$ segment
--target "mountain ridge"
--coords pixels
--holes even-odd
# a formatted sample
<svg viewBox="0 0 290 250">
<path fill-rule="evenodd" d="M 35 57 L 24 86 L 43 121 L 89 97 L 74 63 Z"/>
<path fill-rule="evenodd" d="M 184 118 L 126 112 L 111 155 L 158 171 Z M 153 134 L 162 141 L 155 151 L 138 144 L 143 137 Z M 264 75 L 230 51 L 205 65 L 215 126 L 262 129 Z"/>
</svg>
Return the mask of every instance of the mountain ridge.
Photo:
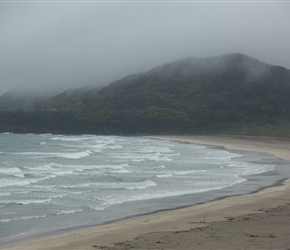
<svg viewBox="0 0 290 250">
<path fill-rule="evenodd" d="M 290 70 L 280 66 L 270 65 L 248 56 L 240 53 L 233 53 L 217 57 L 202 58 L 188 57 L 164 64 L 145 72 L 124 77 L 103 88 L 86 91 L 65 92 L 51 99 L 49 104 L 44 102 L 38 106 L 38 110 L 32 109 L 23 113 L 16 112 L 1 113 L 2 119 L 0 129 L 3 131 L 13 127 L 21 131 L 64 133 L 124 134 L 183 133 L 207 133 L 226 130 L 238 127 L 261 126 L 269 124 L 276 124 L 282 121 L 290 124 Z M 8 114 L 15 119 L 13 126 L 2 118 Z M 40 119 L 46 119 L 45 125 Z M 24 124 L 22 119 L 26 119 Z"/>
</svg>

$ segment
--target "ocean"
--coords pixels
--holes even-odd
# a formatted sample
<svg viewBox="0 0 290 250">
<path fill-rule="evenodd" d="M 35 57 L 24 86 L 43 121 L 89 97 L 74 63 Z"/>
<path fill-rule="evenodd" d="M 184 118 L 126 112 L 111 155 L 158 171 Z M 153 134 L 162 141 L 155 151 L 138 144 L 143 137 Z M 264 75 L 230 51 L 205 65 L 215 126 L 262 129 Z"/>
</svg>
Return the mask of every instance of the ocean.
<svg viewBox="0 0 290 250">
<path fill-rule="evenodd" d="M 282 179 L 283 173 L 277 172 L 277 167 L 282 162 L 266 154 L 223 150 L 219 148 L 138 137 L 103 136 L 87 135 L 19 134 L 1 133 L 0 141 L 0 244 L 5 244 L 42 235 L 46 235 L 73 229 L 112 222 L 127 217 L 196 204 L 225 196 L 254 191 L 266 185 L 272 185 L 277 179 Z M 271 176 L 278 176 L 274 180 Z"/>
</svg>

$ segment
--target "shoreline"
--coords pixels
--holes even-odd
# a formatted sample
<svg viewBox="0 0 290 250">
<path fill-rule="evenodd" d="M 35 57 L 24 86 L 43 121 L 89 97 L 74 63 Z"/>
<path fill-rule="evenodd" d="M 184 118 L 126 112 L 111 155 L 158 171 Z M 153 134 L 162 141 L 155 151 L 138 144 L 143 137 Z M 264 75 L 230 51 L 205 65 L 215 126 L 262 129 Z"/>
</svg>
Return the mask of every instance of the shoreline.
<svg viewBox="0 0 290 250">
<path fill-rule="evenodd" d="M 194 144 L 210 146 L 217 146 L 227 150 L 233 150 L 250 151 L 267 153 L 275 156 L 284 160 L 290 160 L 290 141 L 279 138 L 257 137 L 252 137 L 254 136 L 249 137 L 225 136 L 189 136 L 145 136 L 145 138 L 159 139 L 164 140 L 169 140 L 173 141 L 190 143 Z M 275 144 L 275 147 L 272 146 Z"/>
<path fill-rule="evenodd" d="M 190 249 L 185 243 L 189 240 L 188 236 L 189 232 L 199 233 L 212 227 L 229 221 L 232 225 L 239 221 L 236 217 L 248 218 L 250 213 L 260 214 L 264 214 L 278 207 L 285 206 L 290 202 L 290 181 L 288 178 L 280 186 L 279 184 L 248 194 L 227 197 L 188 207 L 158 212 L 151 214 L 124 219 L 113 223 L 76 230 L 60 234 L 38 238 L 10 246 L 2 246 L 0 249 L 9 249 L 14 250 L 27 249 L 31 250 L 36 249 L 54 249 L 58 250 L 73 249 L 149 249 Z M 231 137 L 201 136 L 149 136 L 145 138 L 171 140 L 202 145 L 222 147 L 227 150 L 238 150 L 260 152 L 268 153 L 284 160 L 290 160 L 290 142 L 270 139 L 260 139 L 256 140 L 247 138 L 243 139 Z M 180 245 L 179 239 L 174 240 L 170 246 L 168 241 L 163 243 L 162 239 L 169 236 L 172 239 L 177 236 L 183 238 L 184 245 Z M 245 238 L 251 240 L 258 238 L 262 238 L 267 241 L 267 237 L 250 237 Z M 194 246 L 189 245 L 194 248 L 204 247 L 202 244 Z M 217 249 L 216 243 L 212 243 L 212 248 Z M 276 236 L 272 233 L 270 239 L 274 240 Z M 210 245 L 210 239 L 206 240 Z M 252 221 L 248 219 L 243 222 Z M 211 248 L 209 245 L 204 248 Z M 178 242 L 178 246 L 173 245 Z M 196 241 L 202 241 L 200 238 Z M 219 248 L 225 248 L 224 245 Z M 190 238 L 194 238 L 191 234 Z"/>
</svg>

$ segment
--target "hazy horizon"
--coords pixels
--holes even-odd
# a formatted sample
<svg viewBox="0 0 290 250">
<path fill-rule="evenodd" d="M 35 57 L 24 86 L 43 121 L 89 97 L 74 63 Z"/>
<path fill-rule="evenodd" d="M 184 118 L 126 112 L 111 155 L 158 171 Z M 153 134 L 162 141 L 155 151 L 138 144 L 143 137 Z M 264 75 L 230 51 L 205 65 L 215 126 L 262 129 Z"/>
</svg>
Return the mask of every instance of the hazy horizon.
<svg viewBox="0 0 290 250">
<path fill-rule="evenodd" d="M 126 1 L 114 1 L 110 2 L 92 1 L 88 2 L 74 1 L 12 1 L 10 2 L 0 2 L 0 24 L 1 40 L 0 53 L 1 57 L 0 66 L 0 95 L 10 90 L 17 89 L 29 92 L 56 92 L 88 85 L 103 85 L 132 74 L 143 72 L 165 63 L 187 57 L 207 57 L 218 56 L 231 53 L 242 53 L 266 63 L 285 67 L 290 70 L 289 48 L 290 35 L 287 31 L 290 20 L 290 2 L 206 2 Z"/>
</svg>

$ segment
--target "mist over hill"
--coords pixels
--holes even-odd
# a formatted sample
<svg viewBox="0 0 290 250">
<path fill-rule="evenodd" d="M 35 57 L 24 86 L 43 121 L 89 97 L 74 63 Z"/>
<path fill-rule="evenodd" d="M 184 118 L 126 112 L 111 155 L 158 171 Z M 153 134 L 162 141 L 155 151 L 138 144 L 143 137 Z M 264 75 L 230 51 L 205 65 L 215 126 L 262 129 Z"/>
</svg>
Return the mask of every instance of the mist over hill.
<svg viewBox="0 0 290 250">
<path fill-rule="evenodd" d="M 209 133 L 220 132 L 235 128 L 273 125 L 290 124 L 290 71 L 284 67 L 269 65 L 243 54 L 236 53 L 218 57 L 204 58 L 187 57 L 155 68 L 147 72 L 131 75 L 112 83 L 107 87 L 99 89 L 88 89 L 84 88 L 66 91 L 49 99 L 39 101 L 35 104 L 23 106 L 15 105 L 15 110 L 4 111 L 0 112 L 0 128 L 1 132 L 66 133 L 119 134 L 194 133 Z M 4 107 L 8 100 L 6 96 L 0 96 L 0 108 Z"/>
</svg>

